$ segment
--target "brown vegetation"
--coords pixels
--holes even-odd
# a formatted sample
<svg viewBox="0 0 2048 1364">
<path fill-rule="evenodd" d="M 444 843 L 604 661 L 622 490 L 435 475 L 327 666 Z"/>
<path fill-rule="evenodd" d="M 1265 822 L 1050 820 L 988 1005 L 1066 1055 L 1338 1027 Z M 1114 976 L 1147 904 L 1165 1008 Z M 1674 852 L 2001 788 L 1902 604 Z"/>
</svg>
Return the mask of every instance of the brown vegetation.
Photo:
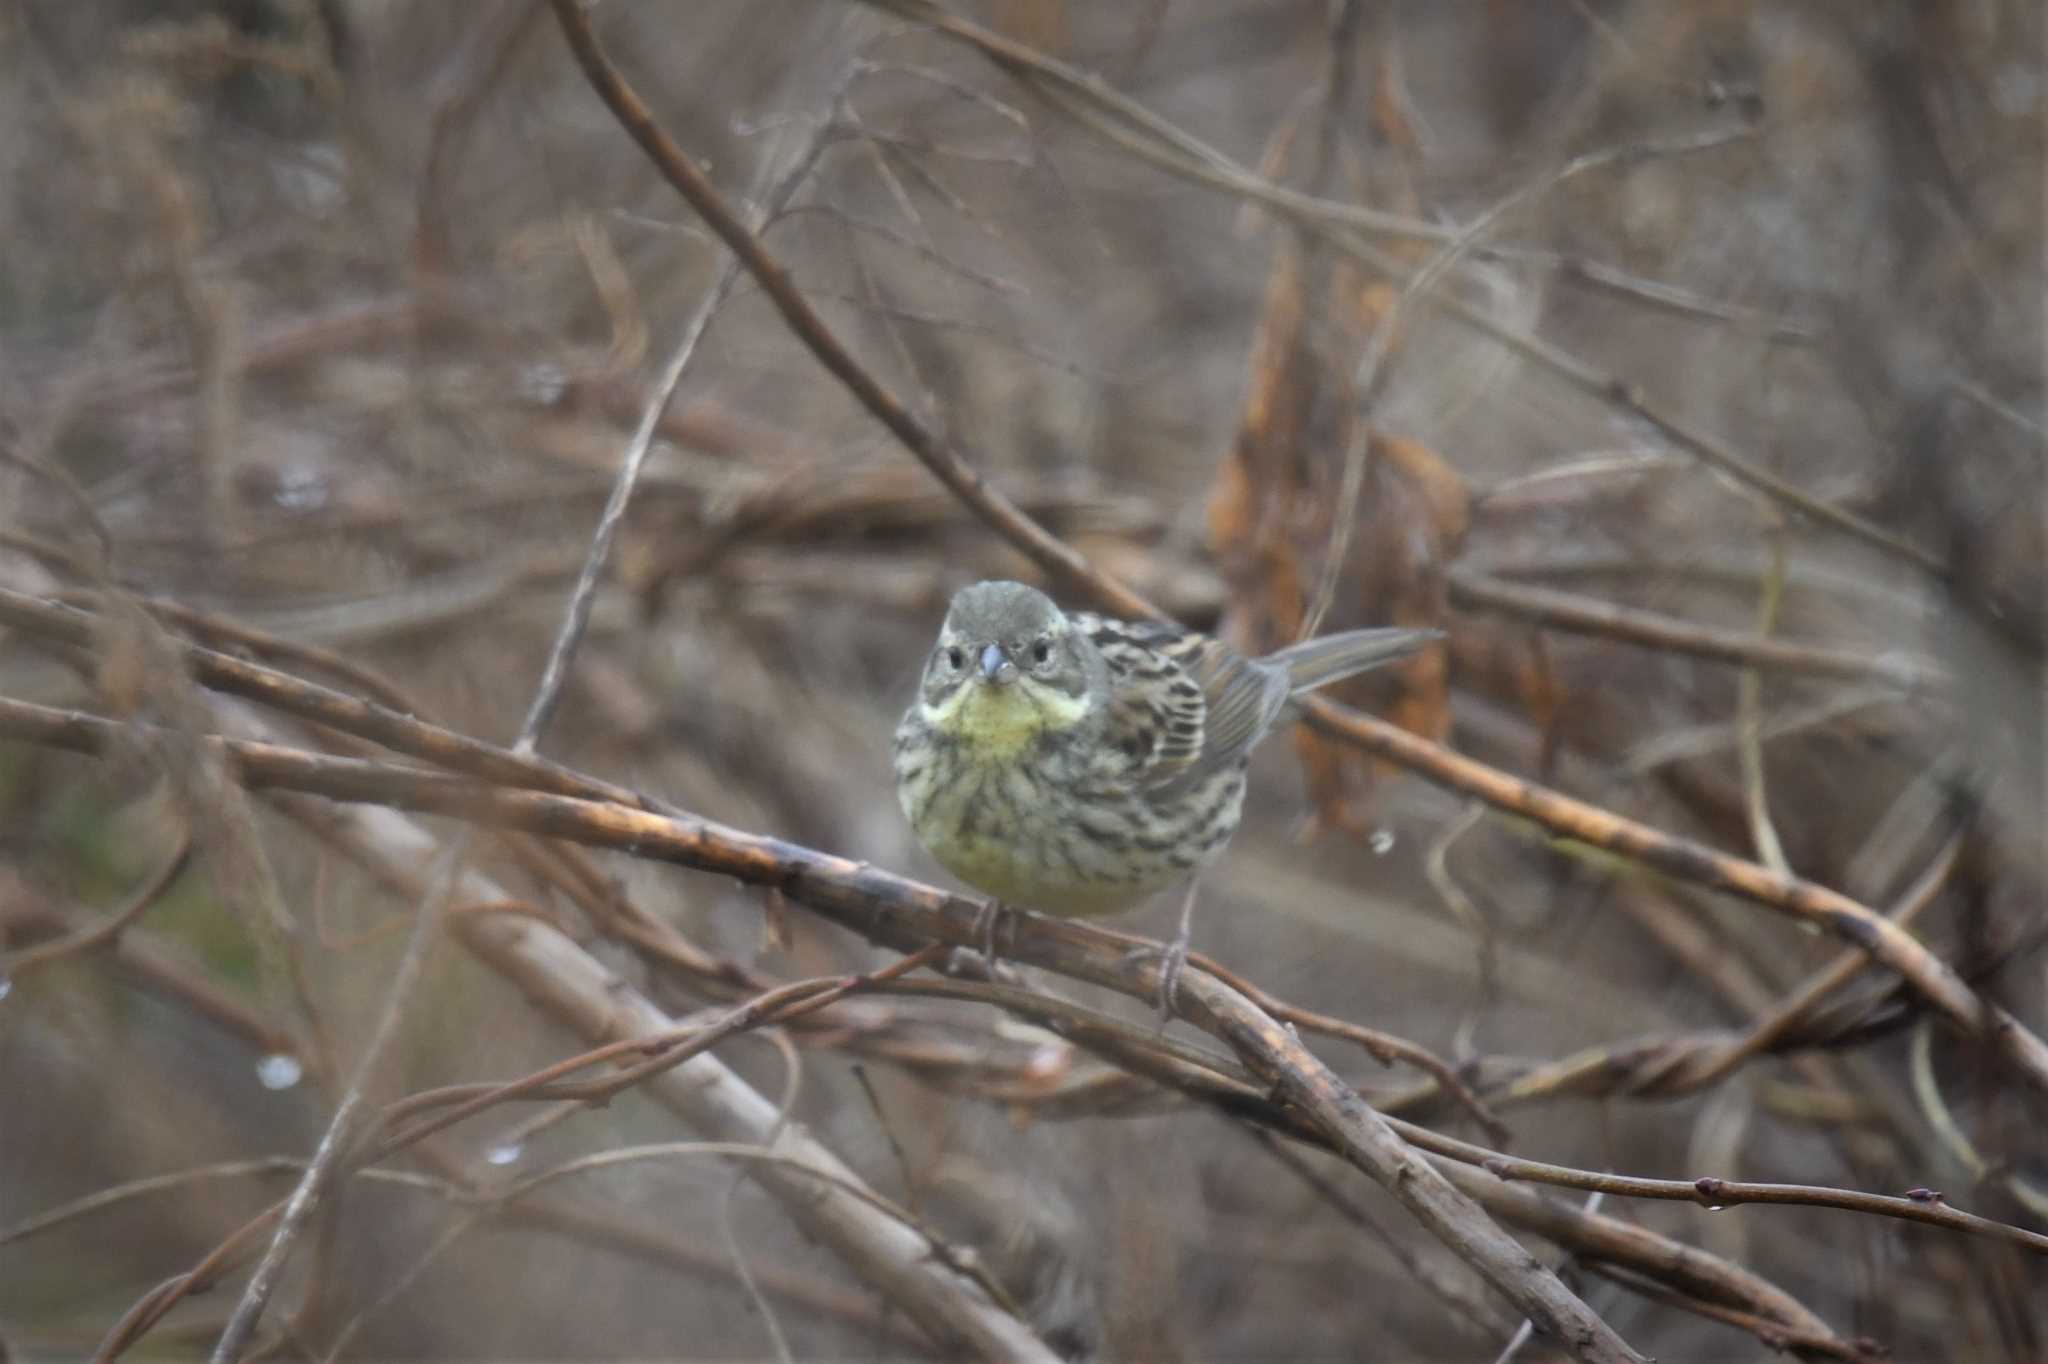
<svg viewBox="0 0 2048 1364">
<path fill-rule="evenodd" d="M 0 302 L 0 1357 L 240 1357 L 1747 1358 L 2035 1360 L 2048 1349 L 2048 917 L 2044 868 L 2043 182 L 2048 66 L 2038 5 L 1551 0 L 1493 5 L 642 4 L 20 3 L 3 19 Z M 984 576 L 1030 576 L 1076 605 L 1182 618 L 1254 649 L 1357 624 L 1439 625 L 1444 646 L 1320 698 L 1259 760 L 1248 823 L 1204 884 L 1177 1023 L 1150 1013 L 1165 906 L 1110 924 L 1011 920 L 994 979 L 976 957 L 978 900 L 946 887 L 895 811 L 887 740 L 949 591 Z"/>
</svg>

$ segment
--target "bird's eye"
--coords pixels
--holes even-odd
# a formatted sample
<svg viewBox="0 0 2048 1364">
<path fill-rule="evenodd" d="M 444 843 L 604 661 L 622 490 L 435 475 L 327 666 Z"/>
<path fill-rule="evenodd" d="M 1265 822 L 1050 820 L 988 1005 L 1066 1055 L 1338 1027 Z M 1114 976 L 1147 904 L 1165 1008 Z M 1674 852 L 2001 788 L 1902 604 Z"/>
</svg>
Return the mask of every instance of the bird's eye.
<svg viewBox="0 0 2048 1364">
<path fill-rule="evenodd" d="M 1045 638 L 1040 638 L 1031 645 L 1031 658 L 1035 664 L 1042 665 L 1048 662 L 1051 654 L 1051 648 L 1049 640 Z"/>
<path fill-rule="evenodd" d="M 955 646 L 946 649 L 946 659 L 949 667 L 955 671 L 960 670 L 964 665 L 965 660 L 963 652 L 959 647 Z"/>
</svg>

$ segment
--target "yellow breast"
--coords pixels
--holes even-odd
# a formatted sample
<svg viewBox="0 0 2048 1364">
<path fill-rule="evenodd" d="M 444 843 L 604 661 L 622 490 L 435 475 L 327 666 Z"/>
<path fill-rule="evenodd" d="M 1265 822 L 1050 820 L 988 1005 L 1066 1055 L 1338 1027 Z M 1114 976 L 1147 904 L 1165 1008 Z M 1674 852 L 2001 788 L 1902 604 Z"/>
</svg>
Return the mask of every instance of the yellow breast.
<svg viewBox="0 0 2048 1364">
<path fill-rule="evenodd" d="M 1030 750 L 1043 735 L 1071 727 L 1085 717 L 1087 701 L 1022 680 L 999 688 L 968 683 L 936 705 L 923 703 L 921 717 L 928 727 L 955 740 L 942 760 L 936 757 L 898 791 L 917 835 L 943 866 L 968 884 L 1007 903 L 1057 915 L 1094 915 L 1127 908 L 1151 889 L 1125 880 L 1117 855 L 1077 838 L 1071 827 L 1070 793 L 1058 786 L 1057 774 L 1041 765 Z"/>
<path fill-rule="evenodd" d="M 1045 733 L 1066 729 L 1081 721 L 1087 713 L 1087 700 L 1022 678 L 1011 684 L 997 687 L 967 681 L 936 705 L 922 702 L 923 718 L 932 729 L 955 738 L 977 763 L 999 763 L 1016 757 Z"/>
</svg>

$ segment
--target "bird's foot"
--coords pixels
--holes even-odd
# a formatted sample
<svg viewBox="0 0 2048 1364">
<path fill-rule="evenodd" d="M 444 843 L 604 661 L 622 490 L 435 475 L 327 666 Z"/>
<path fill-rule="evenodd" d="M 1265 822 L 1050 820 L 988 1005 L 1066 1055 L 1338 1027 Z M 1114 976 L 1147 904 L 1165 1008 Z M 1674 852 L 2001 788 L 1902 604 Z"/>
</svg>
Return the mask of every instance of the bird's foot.
<svg viewBox="0 0 2048 1364">
<path fill-rule="evenodd" d="M 1198 881 L 1190 878 L 1182 903 L 1174 936 L 1166 944 L 1136 949 L 1126 955 L 1124 961 L 1128 966 L 1155 959 L 1159 964 L 1156 999 L 1162 1029 L 1178 1015 L 1178 994 L 1190 951 L 1192 914 L 1197 895 Z"/>
<path fill-rule="evenodd" d="M 987 979 L 998 981 L 1001 961 L 998 951 L 998 936 L 1004 917 L 1011 911 L 1000 900 L 990 899 L 984 903 L 975 920 L 974 931 Z"/>
<path fill-rule="evenodd" d="M 1191 941 L 1184 929 L 1168 942 L 1133 949 L 1122 957 L 1122 965 L 1133 967 L 1156 961 L 1159 966 L 1154 1000 L 1162 1028 L 1180 1015 L 1177 1005 L 1179 987 L 1187 965 Z"/>
</svg>

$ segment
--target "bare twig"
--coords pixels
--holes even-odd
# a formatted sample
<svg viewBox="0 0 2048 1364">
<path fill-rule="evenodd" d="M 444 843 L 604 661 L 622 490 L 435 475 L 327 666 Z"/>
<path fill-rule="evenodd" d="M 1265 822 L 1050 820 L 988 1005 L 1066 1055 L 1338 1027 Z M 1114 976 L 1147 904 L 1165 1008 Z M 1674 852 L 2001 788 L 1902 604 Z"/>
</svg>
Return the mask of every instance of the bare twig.
<svg viewBox="0 0 2048 1364">
<path fill-rule="evenodd" d="M 1746 665 L 1739 674 L 1736 725 L 1746 813 L 1757 859 L 1775 874 L 1788 877 L 1793 874 L 1770 811 L 1762 734 L 1762 696 L 1759 669 Z M 1766 641 L 1776 625 L 1786 577 L 1786 547 L 1782 524 L 1766 530 L 1771 557 L 1758 594 L 1756 637 Z M 1761 510 L 1768 518 L 1775 513 L 1766 503 Z"/>
<path fill-rule="evenodd" d="M 1233 1047 L 1282 1102 L 1299 1105 L 1346 1159 L 1366 1170 L 1420 1221 L 1573 1357 L 1582 1360 L 1641 1360 L 1620 1336 L 1517 1243 L 1463 1197 L 1348 1086 L 1343 1085 L 1293 1034 L 1227 985 L 1202 971 L 1189 971 L 1183 979 L 1182 995 L 1191 997 L 1197 1017 Z"/>
<path fill-rule="evenodd" d="M 184 871 L 193 849 L 189 828 L 180 832 L 176 845 L 157 870 L 129 898 L 128 902 L 120 909 L 89 926 L 55 940 L 0 957 L 0 980 L 19 980 L 32 971 L 60 959 L 97 948 L 115 941 L 155 904 Z"/>
<path fill-rule="evenodd" d="M 588 621 L 599 581 L 655 437 L 707 328 L 741 276 L 737 261 L 727 261 L 701 299 L 658 378 L 623 455 L 617 475 L 590 542 L 560 628 L 513 750 L 521 755 L 533 752 L 565 685 L 568 669 Z M 753 232 L 774 218 L 811 171 L 825 142 L 815 134 L 762 200 Z"/>
<path fill-rule="evenodd" d="M 1393 1120 L 1403 1136 L 1424 1150 L 1485 1169 L 1502 1180 L 1522 1180 L 1625 1197 L 1691 1202 L 1713 1210 L 1749 1202 L 1820 1207 L 1884 1216 L 1984 1236 L 2048 1255 L 2048 1235 L 1960 1211 L 1937 1198 L 1886 1195 L 1821 1186 L 1737 1181 L 1708 1176 L 1692 1180 L 1664 1180 L 1579 1169 L 1491 1153 L 1416 1125 Z"/>
<path fill-rule="evenodd" d="M 1375 412 L 1397 366 L 1398 353 L 1392 350 L 1409 314 L 1503 219 L 1579 175 L 1620 162 L 1633 163 L 1649 157 L 1687 153 L 1725 144 L 1725 133 L 1667 143 L 1631 143 L 1583 154 L 1508 194 L 1472 218 L 1408 276 L 1376 327 L 1356 367 L 1351 388 L 1368 419 Z M 1315 635 L 1331 602 L 1356 520 L 1356 507 L 1368 458 L 1372 430 L 1368 420 L 1357 422 L 1344 454 L 1332 536 L 1309 609 L 1298 632 L 1304 638 Z"/>
<path fill-rule="evenodd" d="M 370 1036 L 359 1055 L 354 1072 L 305 1171 L 279 1217 L 270 1242 L 250 1278 L 212 1353 L 213 1364 L 233 1364 L 244 1353 L 281 1276 L 295 1241 L 319 1208 L 337 1175 L 367 1099 L 366 1092 L 396 1035 L 438 935 L 443 910 L 459 879 L 463 847 L 458 843 L 420 902 L 413 927 Z"/>
<path fill-rule="evenodd" d="M 1694 624 L 1653 612 L 1552 589 L 1516 583 L 1465 569 L 1453 569 L 1449 575 L 1452 602 L 1461 607 L 1499 612 L 1561 629 L 1740 666 L 1815 676 L 1881 682 L 1910 692 L 1947 687 L 1952 681 L 1945 670 L 1928 660 L 1868 655 Z"/>
</svg>

